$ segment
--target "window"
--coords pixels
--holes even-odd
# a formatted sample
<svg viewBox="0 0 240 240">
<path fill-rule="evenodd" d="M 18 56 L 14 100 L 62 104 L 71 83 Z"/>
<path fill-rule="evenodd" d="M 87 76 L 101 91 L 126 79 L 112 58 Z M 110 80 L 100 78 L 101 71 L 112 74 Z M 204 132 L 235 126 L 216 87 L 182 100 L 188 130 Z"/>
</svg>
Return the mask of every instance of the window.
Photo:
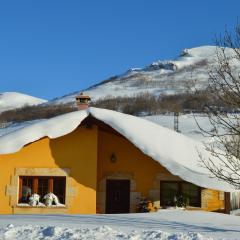
<svg viewBox="0 0 240 240">
<path fill-rule="evenodd" d="M 178 181 L 179 182 L 169 181 L 161 181 L 160 194 L 160 201 L 162 206 L 175 206 L 177 198 L 181 197 L 186 201 L 187 205 L 196 207 L 200 207 L 201 205 L 201 188 L 191 183 Z"/>
<path fill-rule="evenodd" d="M 175 202 L 175 198 L 178 194 L 179 189 L 178 183 L 174 182 L 162 182 L 161 185 L 161 189 L 160 187 L 161 193 L 161 202 L 160 200 L 161 205 L 166 206 L 173 206 L 175 205 L 174 200 Z"/>
<path fill-rule="evenodd" d="M 189 206 L 193 206 L 200 207 L 201 205 L 201 194 L 200 187 L 197 186 L 193 184 L 185 182 L 184 181 L 181 185 L 181 194 L 189 200 Z"/>
<path fill-rule="evenodd" d="M 40 202 L 44 202 L 44 199 L 43 199 L 46 194 L 51 192 L 57 196 L 59 200 L 59 203 L 64 204 L 65 204 L 66 181 L 66 177 L 46 177 L 40 176 L 42 177 L 34 176 L 20 176 L 19 179 L 19 198 L 18 203 L 27 203 L 29 202 L 29 198 L 32 194 L 37 193 L 40 197 Z"/>
</svg>

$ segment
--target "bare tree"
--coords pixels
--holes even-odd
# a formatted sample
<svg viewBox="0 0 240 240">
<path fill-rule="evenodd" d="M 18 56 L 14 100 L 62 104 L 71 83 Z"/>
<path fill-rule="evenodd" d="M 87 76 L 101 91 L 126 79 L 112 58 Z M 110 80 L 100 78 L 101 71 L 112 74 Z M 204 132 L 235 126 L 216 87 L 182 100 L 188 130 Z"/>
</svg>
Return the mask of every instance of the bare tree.
<svg viewBox="0 0 240 240">
<path fill-rule="evenodd" d="M 209 73 L 209 83 L 208 90 L 213 98 L 213 105 L 206 104 L 204 109 L 209 119 L 211 126 L 211 130 L 206 130 L 201 126 L 198 125 L 204 134 L 210 136 L 215 140 L 206 146 L 207 150 L 211 152 L 213 158 L 207 159 L 201 158 L 204 165 L 217 178 L 227 182 L 232 185 L 237 189 L 240 189 L 240 24 L 237 24 L 232 35 L 228 30 L 216 40 L 216 61 Z M 212 160 L 217 158 L 218 161 Z"/>
</svg>

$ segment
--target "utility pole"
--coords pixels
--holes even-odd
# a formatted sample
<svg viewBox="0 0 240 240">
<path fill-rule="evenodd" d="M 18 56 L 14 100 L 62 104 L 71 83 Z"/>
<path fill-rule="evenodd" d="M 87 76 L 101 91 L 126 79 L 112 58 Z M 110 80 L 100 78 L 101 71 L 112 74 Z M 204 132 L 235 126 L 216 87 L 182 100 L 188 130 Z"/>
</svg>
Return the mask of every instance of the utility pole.
<svg viewBox="0 0 240 240">
<path fill-rule="evenodd" d="M 174 131 L 179 132 L 180 132 L 179 127 L 179 112 L 174 112 Z"/>
</svg>

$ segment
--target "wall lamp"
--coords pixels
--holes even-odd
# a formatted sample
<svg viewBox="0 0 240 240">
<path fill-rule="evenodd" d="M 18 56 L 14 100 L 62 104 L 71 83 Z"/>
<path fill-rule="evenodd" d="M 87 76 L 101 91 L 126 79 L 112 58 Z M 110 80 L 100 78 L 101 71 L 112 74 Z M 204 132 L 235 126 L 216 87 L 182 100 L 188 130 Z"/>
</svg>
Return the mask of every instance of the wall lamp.
<svg viewBox="0 0 240 240">
<path fill-rule="evenodd" d="M 110 157 L 110 162 L 112 163 L 116 163 L 117 162 L 117 158 L 115 154 L 116 153 L 112 153 Z"/>
</svg>

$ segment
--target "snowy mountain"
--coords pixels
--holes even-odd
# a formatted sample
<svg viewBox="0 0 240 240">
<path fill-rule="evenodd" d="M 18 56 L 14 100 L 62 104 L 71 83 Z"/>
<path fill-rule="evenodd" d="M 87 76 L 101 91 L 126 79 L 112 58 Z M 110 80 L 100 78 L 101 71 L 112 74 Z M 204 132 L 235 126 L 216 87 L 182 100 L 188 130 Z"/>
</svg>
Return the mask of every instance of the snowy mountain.
<svg viewBox="0 0 240 240">
<path fill-rule="evenodd" d="M 120 96 L 132 96 L 141 93 L 145 93 L 147 92 L 156 96 L 162 95 L 177 94 L 183 93 L 190 90 L 199 89 L 204 89 L 208 84 L 208 71 L 216 66 L 216 46 L 203 46 L 189 49 L 184 49 L 175 60 L 156 61 L 143 68 L 133 68 L 120 75 L 114 76 L 90 87 L 86 89 L 80 89 L 77 91 L 61 97 L 56 98 L 48 102 L 47 104 L 75 103 L 75 97 L 82 91 L 91 96 L 92 100 L 94 101 L 107 96 L 115 97 Z M 1 112 L 28 104 L 29 105 L 33 105 L 45 102 L 45 100 L 40 99 L 18 93 L 4 93 L 0 95 L 0 112 Z M 226 52 L 229 56 L 233 54 L 233 49 L 227 48 Z M 232 61 L 232 63 L 237 72 L 240 70 L 238 65 Z"/>
<path fill-rule="evenodd" d="M 205 88 L 207 86 L 208 76 L 208 70 L 216 65 L 216 46 L 204 46 L 190 49 L 184 49 L 175 60 L 161 61 L 157 61 L 143 68 L 133 68 L 124 73 L 124 74 L 112 77 L 89 88 L 84 90 L 84 92 L 92 97 L 92 101 L 107 96 L 130 96 L 135 94 L 148 92 L 157 96 L 164 94 L 171 94 L 182 93 L 188 90 L 196 88 L 201 89 Z M 52 103 L 62 103 L 73 102 L 79 91 L 53 100 Z M 231 49 L 227 49 L 227 54 L 231 55 L 234 51 Z"/>
<path fill-rule="evenodd" d="M 3 92 L 5 93 L 0 93 L 0 113 L 8 110 L 12 110 L 13 109 L 22 107 L 26 105 L 37 105 L 46 102 L 46 100 L 34 97 L 24 94 L 16 92 Z"/>
</svg>

